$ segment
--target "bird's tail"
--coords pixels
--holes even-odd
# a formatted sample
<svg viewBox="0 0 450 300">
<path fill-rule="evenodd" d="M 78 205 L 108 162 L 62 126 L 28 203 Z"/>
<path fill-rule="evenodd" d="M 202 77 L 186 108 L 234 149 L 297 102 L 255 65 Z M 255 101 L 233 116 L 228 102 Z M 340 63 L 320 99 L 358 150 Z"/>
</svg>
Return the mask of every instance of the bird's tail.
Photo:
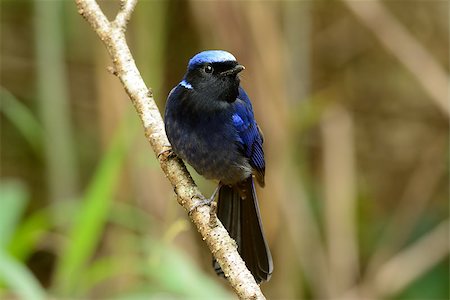
<svg viewBox="0 0 450 300">
<path fill-rule="evenodd" d="M 231 236 L 236 242 L 238 246 L 238 251 L 245 262 L 247 267 L 251 272 L 257 283 L 269 280 L 273 270 L 272 258 L 263 231 L 255 188 L 253 178 L 250 177 L 237 185 L 231 186 L 224 185 L 220 188 L 217 213 L 218 217 Z M 213 258 L 213 263 L 216 273 L 223 276 L 223 272 L 217 262 Z"/>
</svg>

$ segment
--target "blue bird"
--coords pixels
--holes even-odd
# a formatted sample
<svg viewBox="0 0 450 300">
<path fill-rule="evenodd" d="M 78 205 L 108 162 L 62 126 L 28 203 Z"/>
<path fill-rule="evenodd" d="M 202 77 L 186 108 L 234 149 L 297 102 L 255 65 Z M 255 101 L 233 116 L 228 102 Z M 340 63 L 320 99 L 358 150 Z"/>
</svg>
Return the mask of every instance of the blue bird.
<svg viewBox="0 0 450 300">
<path fill-rule="evenodd" d="M 254 177 L 260 186 L 264 186 L 265 165 L 263 147 L 263 135 L 255 120 L 251 101 L 240 84 L 239 73 L 246 68 L 237 62 L 235 57 L 228 52 L 220 50 L 212 50 L 199 53 L 189 61 L 187 71 L 183 79 L 169 94 L 165 112 L 165 129 L 174 153 L 188 163 L 200 174 L 206 178 L 219 181 L 217 214 L 219 219 L 237 243 L 239 252 L 255 279 L 258 283 L 269 280 L 273 270 L 272 258 L 263 231 L 254 182 Z M 224 275 L 219 265 L 213 260 L 215 270 L 220 275 Z M 211 198 L 215 198 L 216 191 Z"/>
</svg>

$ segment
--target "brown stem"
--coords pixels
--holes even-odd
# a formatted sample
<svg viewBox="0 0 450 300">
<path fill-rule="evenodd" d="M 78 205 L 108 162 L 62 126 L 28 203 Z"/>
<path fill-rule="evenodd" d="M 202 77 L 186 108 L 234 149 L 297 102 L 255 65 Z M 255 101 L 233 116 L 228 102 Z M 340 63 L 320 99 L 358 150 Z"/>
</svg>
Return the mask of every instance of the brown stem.
<svg viewBox="0 0 450 300">
<path fill-rule="evenodd" d="M 146 136 L 155 154 L 164 153 L 169 142 L 166 136 L 161 115 L 155 103 L 151 90 L 147 88 L 139 72 L 126 42 L 125 35 L 126 26 L 137 0 L 122 1 L 120 10 L 113 23 L 108 21 L 95 0 L 75 0 L 80 14 L 84 17 L 105 45 L 112 60 L 114 68 L 114 74 L 120 79 L 136 110 L 142 122 Z M 230 284 L 240 299 L 266 299 L 237 251 L 236 244 L 219 220 L 214 228 L 210 226 L 210 206 L 200 206 L 190 214 L 191 219 L 194 224 L 224 272 Z M 187 211 L 191 211 L 199 199 L 204 199 L 182 161 L 176 157 L 169 155 L 157 155 L 162 169 L 174 188 L 178 201 Z"/>
</svg>

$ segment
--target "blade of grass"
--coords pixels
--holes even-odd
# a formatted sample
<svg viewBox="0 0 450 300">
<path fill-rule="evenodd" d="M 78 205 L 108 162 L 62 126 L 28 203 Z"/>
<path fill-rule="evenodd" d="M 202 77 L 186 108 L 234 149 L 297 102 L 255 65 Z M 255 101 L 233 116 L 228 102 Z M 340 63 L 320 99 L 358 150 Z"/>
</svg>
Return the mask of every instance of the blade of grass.
<svg viewBox="0 0 450 300">
<path fill-rule="evenodd" d="M 126 275 L 131 276 L 147 277 L 149 279 L 142 282 L 136 282 L 129 289 L 116 298 L 123 299 L 135 298 L 137 289 L 141 291 L 141 299 L 147 299 L 164 293 L 168 296 L 177 295 L 181 297 L 191 299 L 205 298 L 213 294 L 215 299 L 231 298 L 221 286 L 218 281 L 212 280 L 187 257 L 178 249 L 171 245 L 172 239 L 186 228 L 186 221 L 181 219 L 166 231 L 162 239 L 139 234 L 132 234 L 128 236 L 130 244 L 136 245 L 134 254 L 126 259 L 118 255 L 100 258 L 91 264 L 83 273 L 83 283 L 80 288 L 84 291 L 88 291 L 108 280 Z M 124 219 L 116 216 L 111 221 L 122 226 Z M 144 228 L 135 228 L 137 232 L 144 231 Z M 134 211 L 139 214 L 138 209 L 129 207 Z M 125 205 L 121 207 L 126 209 Z"/>
<path fill-rule="evenodd" d="M 17 261 L 8 254 L 0 247 L 0 282 L 6 284 L 10 288 L 12 292 L 16 293 L 19 297 L 17 298 L 24 299 L 34 300 L 47 299 L 46 294 L 44 289 L 40 285 L 31 272 L 23 265 Z"/>
<path fill-rule="evenodd" d="M 130 129 L 128 125 L 129 118 L 124 118 L 118 129 L 108 150 L 101 161 L 83 197 L 81 206 L 79 210 L 69 237 L 69 241 L 60 256 L 60 260 L 56 272 L 56 285 L 54 288 L 60 293 L 66 296 L 73 296 L 80 281 L 80 277 L 84 267 L 93 253 L 97 245 L 106 222 L 118 177 L 130 143 L 130 139 L 135 135 L 137 127 Z"/>
<path fill-rule="evenodd" d="M 21 221 L 8 244 L 8 252 L 20 261 L 25 261 L 35 251 L 39 244 L 46 235 L 51 234 L 52 229 L 67 228 L 73 221 L 73 215 L 65 215 L 55 219 L 52 212 L 57 211 L 75 211 L 78 203 L 72 202 L 59 202 L 57 203 L 52 203 L 46 207 L 33 212 Z"/>
<path fill-rule="evenodd" d="M 16 229 L 20 219 L 23 213 L 28 202 L 28 194 L 24 186 L 18 182 L 12 181 L 4 181 L 0 183 L 0 193 L 2 206 L 0 210 L 0 247 L 3 248 L 8 244 L 14 233 Z"/>
<path fill-rule="evenodd" d="M 34 250 L 36 245 L 47 232 L 48 232 L 52 225 L 49 210 L 48 209 L 44 210 L 40 210 L 35 212 L 24 220 L 19 225 L 12 238 L 8 246 L 8 252 L 12 255 L 17 259 L 21 261 L 25 261 Z"/>
<path fill-rule="evenodd" d="M 12 94 L 8 90 L 3 87 L 0 87 L 0 110 L 7 119 L 16 127 L 19 132 L 25 139 L 30 145 L 37 154 L 42 154 L 42 126 L 38 121 L 29 108 L 28 108 L 23 104 Z"/>
<path fill-rule="evenodd" d="M 37 76 L 36 85 L 40 118 L 44 131 L 44 150 L 46 162 L 47 180 L 51 202 L 72 199 L 78 193 L 78 165 L 75 152 L 76 146 L 74 138 L 71 119 L 66 66 L 65 61 L 62 9 L 65 1 L 44 1 L 34 0 L 34 7 L 35 14 L 33 18 L 35 34 L 35 44 L 37 68 Z M 58 210 L 53 213 L 58 214 Z"/>
<path fill-rule="evenodd" d="M 226 290 L 208 275 L 204 274 L 193 262 L 180 251 L 172 246 L 158 240 L 149 240 L 147 245 L 150 255 L 146 263 L 142 264 L 141 271 L 149 276 L 152 280 L 157 282 L 162 289 L 172 295 L 179 295 L 184 299 L 210 299 L 212 294 L 214 299 L 230 299 L 234 297 L 226 291 Z"/>
</svg>

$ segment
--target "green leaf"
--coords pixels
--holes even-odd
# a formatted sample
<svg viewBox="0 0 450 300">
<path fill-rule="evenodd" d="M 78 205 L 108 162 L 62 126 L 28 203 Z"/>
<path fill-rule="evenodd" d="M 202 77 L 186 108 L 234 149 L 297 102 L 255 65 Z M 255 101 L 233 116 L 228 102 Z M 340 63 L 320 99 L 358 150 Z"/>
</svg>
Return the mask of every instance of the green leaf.
<svg viewBox="0 0 450 300">
<path fill-rule="evenodd" d="M 0 248 L 5 247 L 9 242 L 14 233 L 28 201 L 28 194 L 24 186 L 20 183 L 16 181 L 2 181 L 0 184 L 1 208 L 0 211 Z"/>
<path fill-rule="evenodd" d="M 18 226 L 8 246 L 9 253 L 21 261 L 25 261 L 34 250 L 36 245 L 45 234 L 47 234 L 52 225 L 50 215 L 49 209 L 43 209 L 37 211 L 33 213 L 28 217 L 23 220 Z"/>
<path fill-rule="evenodd" d="M 20 102 L 16 97 L 3 87 L 0 87 L 0 110 L 4 115 L 17 129 L 20 133 L 30 145 L 37 154 L 42 153 L 42 127 L 35 116 L 33 114 L 30 109 Z"/>
<path fill-rule="evenodd" d="M 78 284 L 80 284 L 83 271 L 88 261 L 91 257 L 101 237 L 102 232 L 108 217 L 110 206 L 123 162 L 131 139 L 136 133 L 136 127 L 130 128 L 129 124 L 134 124 L 133 122 L 129 122 L 129 118 L 124 118 L 117 131 L 109 148 L 98 166 L 92 179 L 83 197 L 80 209 L 77 213 L 71 233 L 69 235 L 69 241 L 61 255 L 56 274 L 56 290 L 60 292 L 65 296 L 74 296 Z"/>
<path fill-rule="evenodd" d="M 184 299 L 210 299 L 213 294 L 215 299 L 228 299 L 233 298 L 226 290 L 208 275 L 203 272 L 193 263 L 191 259 L 175 248 L 169 245 L 155 241 L 151 241 L 148 245 L 152 254 L 147 264 L 143 264 L 143 266 L 150 277 L 161 285 L 166 292 L 170 292 L 171 295 L 180 295 Z"/>
<path fill-rule="evenodd" d="M 34 300 L 47 299 L 45 291 L 40 285 L 33 275 L 24 265 L 17 261 L 9 255 L 0 247 L 0 281 L 7 285 L 11 290 L 13 292 L 20 296 L 19 298 L 24 299 Z"/>
</svg>

